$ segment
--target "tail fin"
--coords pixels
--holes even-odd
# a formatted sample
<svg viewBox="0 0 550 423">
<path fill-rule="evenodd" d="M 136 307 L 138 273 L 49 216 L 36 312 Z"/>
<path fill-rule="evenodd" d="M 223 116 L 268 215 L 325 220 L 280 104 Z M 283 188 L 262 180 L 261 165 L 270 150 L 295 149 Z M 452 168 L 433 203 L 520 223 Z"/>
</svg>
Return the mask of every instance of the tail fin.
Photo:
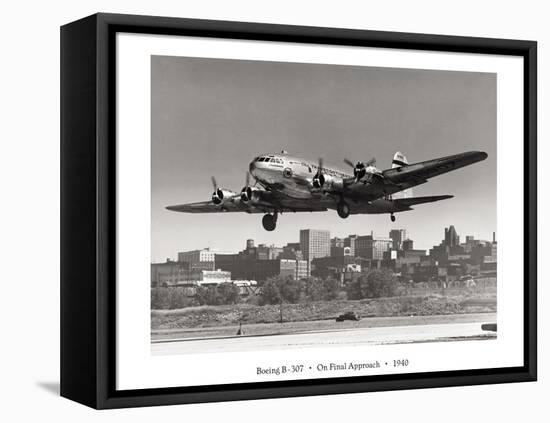
<svg viewBox="0 0 550 423">
<path fill-rule="evenodd" d="M 392 161 L 392 169 L 397 168 L 408 165 L 407 157 L 402 153 L 398 151 L 395 154 Z M 397 193 L 391 196 L 396 199 L 409 198 L 413 197 L 413 192 L 412 187 L 408 189 Z"/>
<path fill-rule="evenodd" d="M 402 153 L 398 151 L 399 152 L 396 152 L 393 158 L 392 164 L 392 168 L 396 168 L 404 166 L 408 164 L 408 162 L 406 156 Z"/>
</svg>

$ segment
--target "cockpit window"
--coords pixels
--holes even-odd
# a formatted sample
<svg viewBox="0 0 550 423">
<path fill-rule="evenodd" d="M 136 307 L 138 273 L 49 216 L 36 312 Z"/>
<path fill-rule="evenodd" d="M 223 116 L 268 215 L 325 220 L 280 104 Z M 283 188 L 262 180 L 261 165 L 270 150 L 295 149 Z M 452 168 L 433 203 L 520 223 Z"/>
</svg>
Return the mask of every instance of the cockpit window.
<svg viewBox="0 0 550 423">
<path fill-rule="evenodd" d="M 283 160 L 282 159 L 275 157 L 271 157 L 259 156 L 254 159 L 255 162 L 270 162 L 279 164 L 283 164 Z"/>
</svg>

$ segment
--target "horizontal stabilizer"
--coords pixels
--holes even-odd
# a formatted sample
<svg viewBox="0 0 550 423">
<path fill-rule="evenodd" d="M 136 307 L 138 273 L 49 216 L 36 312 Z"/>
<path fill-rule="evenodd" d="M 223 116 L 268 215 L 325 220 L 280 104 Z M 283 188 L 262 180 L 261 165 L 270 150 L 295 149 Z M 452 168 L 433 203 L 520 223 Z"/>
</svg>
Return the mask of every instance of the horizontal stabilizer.
<svg viewBox="0 0 550 423">
<path fill-rule="evenodd" d="M 429 196 L 419 197 L 405 198 L 393 200 L 397 203 L 404 206 L 413 206 L 419 204 L 429 203 L 443 200 L 455 197 L 452 195 L 440 195 L 438 196 Z"/>
</svg>

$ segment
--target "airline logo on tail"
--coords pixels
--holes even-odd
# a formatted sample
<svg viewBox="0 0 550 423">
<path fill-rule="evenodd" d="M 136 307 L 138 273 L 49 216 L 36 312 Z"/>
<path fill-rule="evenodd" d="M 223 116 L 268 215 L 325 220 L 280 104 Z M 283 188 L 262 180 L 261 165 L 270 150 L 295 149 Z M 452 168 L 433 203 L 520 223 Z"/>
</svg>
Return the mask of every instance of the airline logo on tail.
<svg viewBox="0 0 550 423">
<path fill-rule="evenodd" d="M 392 164 L 392 168 L 396 168 L 404 166 L 408 164 L 408 163 L 407 159 L 404 154 L 400 152 L 396 152 L 393 158 Z"/>
</svg>

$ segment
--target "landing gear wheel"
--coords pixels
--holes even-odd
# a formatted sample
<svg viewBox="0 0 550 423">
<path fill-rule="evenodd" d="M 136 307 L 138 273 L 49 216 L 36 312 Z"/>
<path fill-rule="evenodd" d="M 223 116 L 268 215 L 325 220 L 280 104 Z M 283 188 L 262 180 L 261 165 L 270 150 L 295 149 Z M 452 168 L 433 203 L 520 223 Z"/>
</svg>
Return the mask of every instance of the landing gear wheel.
<svg viewBox="0 0 550 423">
<path fill-rule="evenodd" d="M 262 219 L 262 224 L 265 230 L 267 231 L 271 231 L 275 230 L 276 226 L 276 219 L 277 221 L 276 215 L 266 214 Z"/>
<path fill-rule="evenodd" d="M 391 214 L 390 218 L 392 222 L 395 222 L 396 218 L 393 214 Z"/>
<path fill-rule="evenodd" d="M 342 201 L 337 204 L 337 212 L 340 217 L 345 219 L 346 218 L 350 215 L 350 208 L 348 204 L 346 202 Z"/>
</svg>

